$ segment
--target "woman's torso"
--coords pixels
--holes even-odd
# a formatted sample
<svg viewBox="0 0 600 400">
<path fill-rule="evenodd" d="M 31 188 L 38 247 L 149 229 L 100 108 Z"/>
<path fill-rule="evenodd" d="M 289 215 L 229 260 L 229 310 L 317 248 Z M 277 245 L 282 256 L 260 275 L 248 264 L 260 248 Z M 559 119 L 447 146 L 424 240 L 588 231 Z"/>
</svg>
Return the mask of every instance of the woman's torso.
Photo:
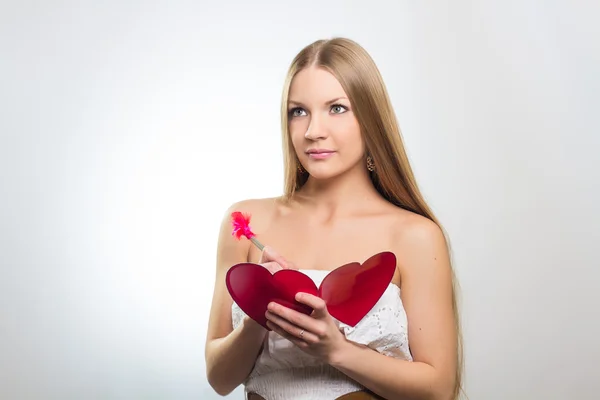
<svg viewBox="0 0 600 400">
<path fill-rule="evenodd" d="M 247 393 L 256 393 L 268 400 L 299 399 L 313 400 L 324 399 L 335 399 L 343 395 L 361 390 L 363 387 L 329 365 L 301 350 L 288 340 L 271 331 L 267 335 L 262 350 L 257 359 L 253 370 L 245 383 Z M 349 340 L 369 347 L 387 356 L 411 361 L 408 340 L 407 318 L 400 296 L 400 288 L 391 282 L 378 302 L 362 320 L 353 327 L 335 320 L 336 325 Z M 307 275 L 319 286 L 329 271 L 313 270 L 299 270 Z M 240 324 L 246 314 L 234 303 L 232 309 L 232 319 L 234 328 Z"/>
<path fill-rule="evenodd" d="M 311 215 L 303 210 L 273 202 L 270 208 L 266 207 L 261 219 L 253 218 L 253 228 L 261 242 L 271 247 L 306 274 L 319 286 L 321 282 L 330 271 L 344 264 L 355 261 L 362 262 L 380 251 L 395 251 L 395 230 L 403 215 L 393 206 L 382 205 L 364 213 L 328 219 L 322 216 Z M 269 332 L 265 344 L 252 372 L 245 383 L 246 391 L 256 393 L 267 399 L 334 399 L 345 394 L 363 389 L 363 387 L 332 367 L 313 358 L 274 332 Z M 378 303 L 358 325 L 353 328 L 336 321 L 350 340 L 363 344 L 389 356 L 412 360 L 408 345 L 407 318 L 400 295 L 401 276 L 397 270 L 391 283 Z M 234 303 L 232 310 L 233 324 L 236 328 L 245 314 Z M 252 245 L 248 258 L 249 262 L 259 262 L 261 252 Z"/>
</svg>

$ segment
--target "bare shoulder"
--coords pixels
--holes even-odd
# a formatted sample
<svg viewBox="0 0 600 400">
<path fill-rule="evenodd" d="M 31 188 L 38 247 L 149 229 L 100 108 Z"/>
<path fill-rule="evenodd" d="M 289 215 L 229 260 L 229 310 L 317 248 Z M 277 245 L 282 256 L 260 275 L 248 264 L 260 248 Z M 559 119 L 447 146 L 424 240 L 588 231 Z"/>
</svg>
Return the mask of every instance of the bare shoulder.
<svg viewBox="0 0 600 400">
<path fill-rule="evenodd" d="M 222 217 L 219 234 L 218 257 L 218 265 L 221 267 L 231 265 L 236 262 L 243 262 L 247 261 L 250 245 L 250 241 L 237 240 L 232 234 L 232 230 L 231 217 L 232 213 L 238 211 L 248 215 L 250 218 L 250 225 L 253 231 L 258 232 L 262 231 L 272 218 L 280 201 L 279 198 L 260 198 L 256 199 L 246 199 L 235 202 L 228 206 Z"/>
<path fill-rule="evenodd" d="M 439 225 L 428 218 L 412 212 L 404 210 L 400 210 L 396 216 L 398 224 L 396 224 L 395 229 L 393 233 L 396 239 L 400 241 L 409 241 L 411 245 L 428 243 L 430 244 L 442 242 L 445 246 L 445 237 L 443 232 Z"/>
<path fill-rule="evenodd" d="M 259 232 L 264 230 L 266 226 L 268 226 L 279 208 L 282 201 L 279 197 L 269 197 L 271 198 L 248 199 L 238 201 L 230 205 L 227 209 L 223 217 L 222 228 L 227 228 L 231 234 L 231 214 L 236 211 L 242 212 L 250 217 L 250 226 L 254 232 Z"/>
<path fill-rule="evenodd" d="M 270 212 L 277 199 L 248 199 L 235 202 L 227 207 L 220 224 L 216 260 L 216 270 L 215 283 L 208 327 L 207 342 L 213 339 L 224 337 L 232 330 L 231 311 L 232 300 L 226 288 L 226 273 L 233 265 L 247 261 L 251 242 L 247 240 L 239 240 L 233 235 L 231 215 L 234 211 L 238 211 L 249 214 L 252 218 L 251 222 L 256 222 L 259 227 L 263 220 Z"/>
<path fill-rule="evenodd" d="M 228 209 L 225 217 L 230 217 L 231 213 L 235 211 L 239 211 L 247 214 L 251 216 L 251 219 L 253 230 L 262 230 L 263 226 L 269 224 L 282 201 L 279 197 L 274 197 L 270 198 L 263 198 L 247 199 L 239 201 L 231 205 Z"/>
<path fill-rule="evenodd" d="M 393 242 L 399 258 L 399 268 L 402 275 L 417 273 L 422 273 L 433 272 L 431 269 L 443 270 L 449 267 L 449 253 L 446 238 L 442 229 L 438 224 L 431 220 L 418 214 L 405 210 L 400 210 L 395 213 L 395 221 L 391 233 Z"/>
</svg>

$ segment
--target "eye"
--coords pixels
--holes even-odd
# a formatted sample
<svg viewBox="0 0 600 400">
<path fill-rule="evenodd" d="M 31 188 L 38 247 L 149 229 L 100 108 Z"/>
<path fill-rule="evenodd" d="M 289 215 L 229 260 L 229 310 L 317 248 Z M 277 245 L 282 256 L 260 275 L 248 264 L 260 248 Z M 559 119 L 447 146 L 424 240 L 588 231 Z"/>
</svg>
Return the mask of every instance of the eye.
<svg viewBox="0 0 600 400">
<path fill-rule="evenodd" d="M 288 117 L 292 118 L 295 117 L 300 117 L 304 111 L 302 108 L 298 107 L 294 108 L 292 108 L 288 113 Z"/>
<path fill-rule="evenodd" d="M 336 104 L 332 105 L 331 109 L 335 114 L 339 114 L 343 113 L 347 111 L 347 108 L 344 106 L 340 104 Z"/>
</svg>

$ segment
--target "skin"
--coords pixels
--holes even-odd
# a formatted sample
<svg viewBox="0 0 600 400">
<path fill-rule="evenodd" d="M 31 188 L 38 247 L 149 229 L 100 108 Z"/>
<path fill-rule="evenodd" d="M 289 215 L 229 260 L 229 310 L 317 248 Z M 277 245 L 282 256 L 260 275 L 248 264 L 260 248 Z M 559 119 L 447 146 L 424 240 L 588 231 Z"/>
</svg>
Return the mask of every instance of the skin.
<svg viewBox="0 0 600 400">
<path fill-rule="evenodd" d="M 360 128 L 344 90 L 334 76 L 324 70 L 312 67 L 297 73 L 290 89 L 290 135 L 298 158 L 310 176 L 303 188 L 286 204 L 277 199 L 255 199 L 234 204 L 228 212 L 234 209 L 252 213 L 253 230 L 260 234 L 260 240 L 270 246 L 262 253 L 248 242 L 232 240 L 228 214 L 224 218 L 219 243 L 216 287 L 210 317 L 206 351 L 209 382 L 220 394 L 227 394 L 244 381 L 250 372 L 267 332 L 249 318 L 234 332 L 231 328 L 231 300 L 223 284 L 226 270 L 236 262 L 248 261 L 262 263 L 273 272 L 281 268 L 321 269 L 330 270 L 349 262 L 365 260 L 377 252 L 391 250 L 396 254 L 398 264 L 392 283 L 400 287 L 402 300 L 408 316 L 409 342 L 414 362 L 394 359 L 347 340 L 337 328 L 322 299 L 305 293 L 298 293 L 297 300 L 314 308 L 313 314 L 308 316 L 274 303 L 270 305 L 266 314 L 271 329 L 289 340 L 302 350 L 333 366 L 382 397 L 390 399 L 451 399 L 455 373 L 456 334 L 452 309 L 452 288 L 449 258 L 444 237 L 439 227 L 428 219 L 394 206 L 381 197 L 371 183 L 365 163 L 365 149 Z M 333 150 L 333 154 L 325 159 L 314 159 L 305 152 L 314 148 Z"/>
</svg>

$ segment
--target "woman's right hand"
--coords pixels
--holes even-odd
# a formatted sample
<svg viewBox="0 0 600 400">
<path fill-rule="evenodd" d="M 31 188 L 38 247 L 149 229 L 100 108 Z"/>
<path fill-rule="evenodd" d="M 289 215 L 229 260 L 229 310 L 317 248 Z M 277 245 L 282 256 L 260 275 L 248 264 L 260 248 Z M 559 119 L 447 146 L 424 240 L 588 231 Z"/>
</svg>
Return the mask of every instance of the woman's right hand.
<svg viewBox="0 0 600 400">
<path fill-rule="evenodd" d="M 259 264 L 266 268 L 272 274 L 280 270 L 285 269 L 292 269 L 297 270 L 298 268 L 292 263 L 288 261 L 280 255 L 271 247 L 265 246 L 262 251 L 260 261 L 259 259 Z M 263 327 L 247 316 L 245 316 L 243 322 L 247 326 L 251 326 L 252 328 L 266 331 Z"/>
<path fill-rule="evenodd" d="M 285 259 L 280 255 L 273 249 L 271 247 L 265 246 L 263 249 L 259 263 L 261 265 L 269 270 L 273 274 L 278 271 L 282 269 L 292 269 L 296 270 L 299 269 L 290 262 Z"/>
</svg>

